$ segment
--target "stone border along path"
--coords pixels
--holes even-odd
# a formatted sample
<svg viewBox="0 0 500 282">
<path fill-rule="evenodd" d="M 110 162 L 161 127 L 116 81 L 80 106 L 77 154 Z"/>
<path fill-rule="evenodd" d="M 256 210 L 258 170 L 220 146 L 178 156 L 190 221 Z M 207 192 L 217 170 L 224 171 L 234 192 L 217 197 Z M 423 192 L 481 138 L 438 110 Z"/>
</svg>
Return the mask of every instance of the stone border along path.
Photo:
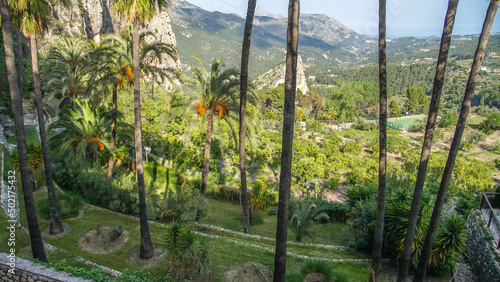
<svg viewBox="0 0 500 282">
<path fill-rule="evenodd" d="M 273 241 L 275 241 L 275 238 L 268 237 L 257 235 L 248 234 L 241 232 L 231 230 L 220 227 L 207 224 L 200 223 L 194 222 L 189 223 L 191 224 L 198 225 L 209 228 L 214 229 L 225 232 L 252 238 Z M 349 248 L 345 246 L 331 245 L 316 244 L 295 242 L 290 241 L 286 243 L 290 245 L 308 246 L 325 248 L 343 250 L 348 250 Z"/>
</svg>

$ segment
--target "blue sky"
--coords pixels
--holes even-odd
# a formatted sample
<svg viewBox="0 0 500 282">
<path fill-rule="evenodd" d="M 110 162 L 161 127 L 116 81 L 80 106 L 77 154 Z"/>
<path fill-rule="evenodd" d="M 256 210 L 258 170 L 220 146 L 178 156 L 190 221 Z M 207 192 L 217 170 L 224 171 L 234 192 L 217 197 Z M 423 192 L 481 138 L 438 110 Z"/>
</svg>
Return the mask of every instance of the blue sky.
<svg viewBox="0 0 500 282">
<path fill-rule="evenodd" d="M 411 36 L 425 37 L 430 36 L 441 36 L 448 1 L 444 0 L 387 0 L 387 33 L 388 37 Z M 338 20 L 356 32 L 361 34 L 376 35 L 378 23 L 378 1 L 374 0 L 301 0 L 301 13 L 314 14 L 319 13 L 328 15 Z M 457 15 L 454 32 L 457 35 L 476 34 L 480 33 L 488 5 L 490 0 L 460 0 Z M 217 10 L 222 12 L 235 13 L 245 16 L 248 0 L 186 0 L 209 11 Z M 288 0 L 258 0 L 256 5 L 267 11 L 287 16 Z M 500 14 L 493 25 L 492 32 L 500 32 Z"/>
</svg>

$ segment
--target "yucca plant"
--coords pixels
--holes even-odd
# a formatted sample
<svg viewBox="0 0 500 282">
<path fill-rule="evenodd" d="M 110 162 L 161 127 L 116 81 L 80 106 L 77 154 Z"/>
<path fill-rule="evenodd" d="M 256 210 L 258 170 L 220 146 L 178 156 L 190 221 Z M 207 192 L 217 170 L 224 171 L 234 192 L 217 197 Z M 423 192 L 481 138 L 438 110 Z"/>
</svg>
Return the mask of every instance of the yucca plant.
<svg viewBox="0 0 500 282">
<path fill-rule="evenodd" d="M 467 233 L 465 220 L 461 216 L 454 214 L 444 218 L 443 223 L 436 236 L 435 242 L 430 261 L 431 265 L 436 266 L 440 262 L 447 262 L 457 254 L 462 252 L 464 250 Z"/>
</svg>

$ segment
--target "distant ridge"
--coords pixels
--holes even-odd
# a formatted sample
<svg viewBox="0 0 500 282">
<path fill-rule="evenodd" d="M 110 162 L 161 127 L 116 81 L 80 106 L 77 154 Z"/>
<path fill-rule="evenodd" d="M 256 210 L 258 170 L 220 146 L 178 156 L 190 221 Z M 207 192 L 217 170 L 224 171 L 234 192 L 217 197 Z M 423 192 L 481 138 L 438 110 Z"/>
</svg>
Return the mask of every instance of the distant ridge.
<svg viewBox="0 0 500 282">
<path fill-rule="evenodd" d="M 262 17 L 267 17 L 279 19 L 282 18 L 287 18 L 283 15 L 278 13 L 272 13 L 266 10 L 259 6 L 260 7 L 257 7 L 255 12 L 255 16 Z"/>
</svg>

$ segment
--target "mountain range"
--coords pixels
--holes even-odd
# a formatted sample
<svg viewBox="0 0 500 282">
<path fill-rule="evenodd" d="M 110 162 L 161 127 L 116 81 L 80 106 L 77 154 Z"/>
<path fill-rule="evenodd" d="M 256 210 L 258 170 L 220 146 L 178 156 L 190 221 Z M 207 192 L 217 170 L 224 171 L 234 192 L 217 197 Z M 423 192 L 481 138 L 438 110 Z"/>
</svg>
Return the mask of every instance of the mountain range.
<svg viewBox="0 0 500 282">
<path fill-rule="evenodd" d="M 216 58 L 223 58 L 226 63 L 231 66 L 239 66 L 243 31 L 245 19 L 235 14 L 227 14 L 219 12 L 209 12 L 184 0 L 178 0 L 169 11 L 172 28 L 176 36 L 177 44 L 181 59 L 184 64 L 191 65 L 195 62 L 190 58 L 194 53 L 207 63 Z M 336 20 L 324 15 L 301 15 L 299 46 L 299 53 L 302 57 L 305 66 L 336 66 L 340 67 L 347 66 L 366 59 L 373 55 L 376 48 L 376 40 L 371 37 L 357 34 Z M 259 16 L 259 15 L 271 15 L 262 10 L 260 10 L 253 23 L 250 69 L 250 75 L 253 77 L 276 66 L 282 62 L 285 56 L 287 19 L 282 17 Z"/>
<path fill-rule="evenodd" d="M 178 0 L 169 10 L 172 28 L 176 37 L 178 50 L 185 69 L 188 69 L 196 63 L 190 56 L 197 55 L 206 63 L 210 63 L 214 58 L 222 58 L 228 66 L 239 67 L 240 61 L 241 46 L 245 19 L 238 15 L 207 11 L 184 0 Z M 299 54 L 302 58 L 305 69 L 311 68 L 336 67 L 341 68 L 358 67 L 377 63 L 377 39 L 373 37 L 356 33 L 337 20 L 322 14 L 300 14 Z M 280 15 L 274 15 L 258 8 L 254 20 L 249 71 L 252 78 L 269 70 L 284 62 L 286 47 L 286 33 L 287 19 Z M 438 54 L 440 38 L 435 37 L 427 38 L 403 37 L 388 40 L 388 64 L 410 64 L 422 61 L 435 60 Z M 469 59 L 473 57 L 479 35 L 453 36 L 450 58 Z M 500 54 L 500 34 L 492 34 L 488 47 L 487 54 Z"/>
</svg>

